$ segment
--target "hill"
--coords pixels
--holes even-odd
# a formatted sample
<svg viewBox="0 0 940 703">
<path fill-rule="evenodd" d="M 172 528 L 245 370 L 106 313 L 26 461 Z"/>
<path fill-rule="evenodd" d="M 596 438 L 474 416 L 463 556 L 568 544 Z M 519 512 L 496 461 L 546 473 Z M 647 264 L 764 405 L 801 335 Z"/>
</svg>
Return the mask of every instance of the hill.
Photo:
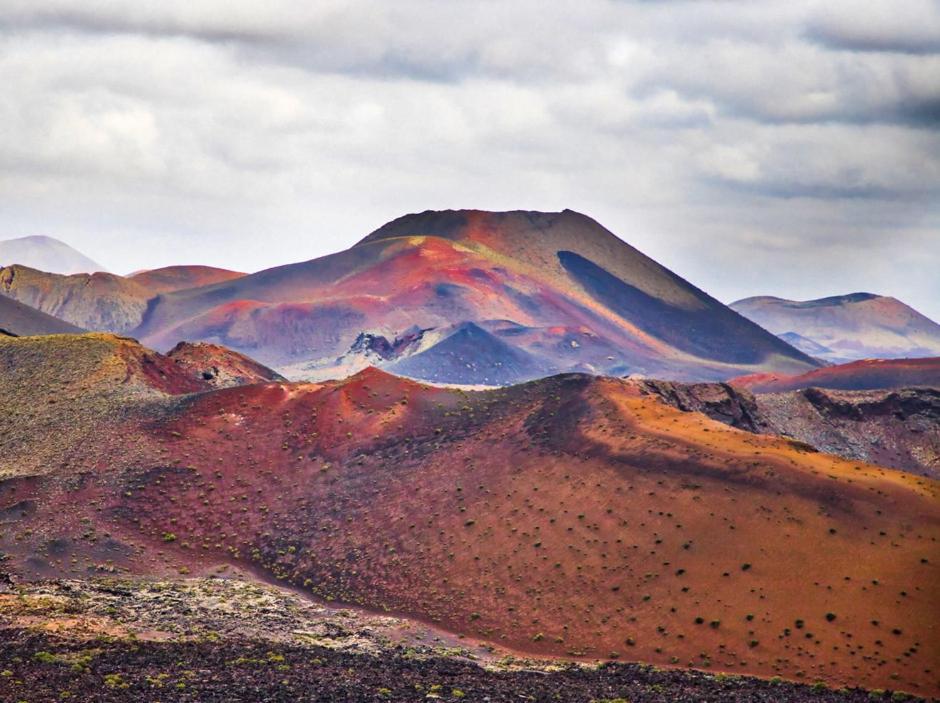
<svg viewBox="0 0 940 703">
<path fill-rule="evenodd" d="M 29 236 L 0 241 L 0 264 L 5 266 L 17 264 L 40 270 L 63 274 L 88 273 L 107 271 L 104 267 L 63 242 L 47 236 Z"/>
<path fill-rule="evenodd" d="M 770 374 L 759 374 L 730 379 L 730 383 L 759 393 L 780 392 L 816 387 L 839 390 L 869 390 L 920 387 L 940 388 L 940 357 L 932 358 L 898 359 L 870 359 L 817 369 L 808 373 L 791 376 Z"/>
<path fill-rule="evenodd" d="M 868 358 L 940 357 L 940 325 L 895 298 L 864 293 L 854 293 L 808 301 L 795 301 L 772 297 L 757 297 L 744 299 L 731 304 L 731 308 L 814 356 L 836 363 Z M 799 339 L 808 340 L 801 344 Z"/>
<path fill-rule="evenodd" d="M 2 414 L 18 413 L 23 436 L 48 453 L 39 472 L 14 461 L 0 494 L 13 528 L 0 533 L 0 546 L 17 578 L 33 579 L 110 571 L 141 576 L 212 573 L 226 563 L 296 587 L 320 598 L 430 622 L 443 629 L 533 654 L 627 660 L 933 693 L 940 690 L 934 668 L 940 646 L 933 610 L 940 592 L 936 541 L 940 533 L 937 482 L 819 453 L 791 440 L 751 434 L 665 405 L 622 380 L 565 375 L 480 393 L 429 387 L 371 369 L 345 380 L 319 384 L 270 383 L 181 395 L 158 393 L 120 400 L 120 413 L 99 412 L 90 420 L 74 409 L 85 400 L 60 392 L 55 403 L 74 426 L 92 423 L 80 441 L 40 430 L 0 373 Z M 44 363 L 48 355 L 21 354 L 19 364 Z M 60 352 L 58 368 L 71 369 L 69 354 Z M 47 378 L 45 367 L 21 371 Z"/>
<path fill-rule="evenodd" d="M 62 275 L 18 265 L 0 267 L 0 293 L 86 329 L 124 334 L 132 333 L 141 323 L 149 307 L 158 295 L 165 293 L 237 278 L 244 274 L 223 269 L 201 266 L 175 266 L 136 273 L 126 277 L 104 272 L 85 274 Z"/>
<path fill-rule="evenodd" d="M 91 330 L 127 333 L 139 325 L 152 295 L 147 289 L 132 280 L 104 272 L 63 275 L 45 272 L 19 265 L 0 267 L 0 293 L 76 326 Z"/>
<path fill-rule="evenodd" d="M 469 322 L 483 330 L 502 323 L 542 333 L 501 338 L 506 344 L 534 357 L 549 371 L 581 370 L 596 373 L 663 375 L 678 378 L 726 378 L 748 371 L 804 372 L 817 364 L 807 356 L 744 318 L 634 249 L 590 218 L 568 210 L 556 213 L 460 211 L 414 213 L 390 222 L 348 250 L 311 261 L 273 268 L 226 282 L 164 295 L 155 301 L 136 334 L 147 343 L 162 350 L 181 338 L 215 342 L 241 351 L 277 368 L 309 368 L 317 378 L 344 371 L 338 363 L 362 334 L 395 339 L 414 327 L 439 333 Z M 552 330 L 583 335 L 587 345 L 569 345 L 564 353 L 545 343 L 539 350 L 531 346 L 537 336 L 543 343 Z M 596 354 L 604 346 L 610 353 Z"/>
<path fill-rule="evenodd" d="M 235 279 L 244 276 L 244 273 L 209 266 L 189 265 L 180 265 L 142 271 L 131 274 L 127 278 L 142 286 L 154 295 L 164 293 L 204 286 Z"/>
<path fill-rule="evenodd" d="M 78 327 L 0 294 L 0 331 L 9 335 L 23 336 L 51 334 L 78 333 L 83 331 Z"/>
<path fill-rule="evenodd" d="M 173 396 L 202 392 L 218 387 L 279 379 L 277 374 L 235 352 L 203 345 L 180 344 L 171 355 L 163 355 L 141 346 L 136 340 L 109 334 L 55 334 L 39 337 L 0 337 L 0 410 L 0 486 L 4 477 L 24 473 L 47 473 L 70 464 L 70 451 L 86 442 L 117 447 L 136 440 L 125 425 L 127 413 L 139 404 L 148 405 Z"/>
<path fill-rule="evenodd" d="M 199 379 L 212 388 L 220 388 L 273 381 L 286 381 L 280 375 L 250 358 L 221 346 L 204 343 L 180 342 L 166 354 L 166 358 L 170 359 L 189 376 Z"/>
</svg>

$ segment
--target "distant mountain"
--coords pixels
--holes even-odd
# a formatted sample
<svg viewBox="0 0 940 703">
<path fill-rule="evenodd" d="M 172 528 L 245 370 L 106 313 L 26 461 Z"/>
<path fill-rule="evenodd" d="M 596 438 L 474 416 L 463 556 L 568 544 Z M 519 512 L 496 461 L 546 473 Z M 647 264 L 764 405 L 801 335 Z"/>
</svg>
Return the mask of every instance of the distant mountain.
<svg viewBox="0 0 940 703">
<path fill-rule="evenodd" d="M 787 332 L 776 335 L 789 344 L 810 356 L 822 359 L 832 359 L 836 357 L 835 353 L 830 349 L 808 338 L 794 332 Z"/>
<path fill-rule="evenodd" d="M 0 241 L 0 266 L 19 264 L 43 271 L 61 274 L 88 273 L 107 271 L 104 267 L 62 241 L 46 236 L 29 236 Z"/>
<path fill-rule="evenodd" d="M 682 379 L 719 379 L 756 371 L 799 373 L 815 367 L 817 362 L 738 314 L 631 247 L 589 217 L 568 210 L 554 213 L 516 211 L 499 213 L 465 210 L 418 213 L 391 221 L 346 251 L 310 261 L 278 267 L 223 282 L 162 295 L 151 303 L 135 335 L 155 348 L 167 349 L 181 339 L 209 341 L 234 348 L 276 368 L 303 377 L 333 377 L 356 369 L 340 364 L 361 334 L 393 340 L 414 327 L 434 331 L 438 337 L 466 322 L 504 342 L 502 367 L 534 364 L 548 373 L 575 369 L 597 374 L 654 375 Z M 433 375 L 435 380 L 465 383 L 468 376 L 466 359 L 462 367 L 452 363 Z M 469 374 L 482 384 L 482 374 Z"/>
<path fill-rule="evenodd" d="M 0 294 L 0 333 L 6 333 L 7 335 L 26 336 L 69 333 L 81 333 L 83 329 Z"/>
<path fill-rule="evenodd" d="M 730 384 L 746 388 L 759 393 L 770 393 L 790 391 L 814 387 L 841 390 L 866 390 L 928 387 L 940 389 L 940 357 L 907 359 L 868 359 L 822 368 L 803 374 L 793 376 L 770 374 L 758 374 L 731 379 Z"/>
<path fill-rule="evenodd" d="M 940 325 L 895 298 L 865 293 L 855 293 L 807 301 L 795 301 L 766 296 L 743 299 L 731 304 L 733 309 L 807 353 L 835 363 L 866 358 L 904 358 L 940 356 Z M 814 352 L 813 345 L 821 347 Z"/>
</svg>

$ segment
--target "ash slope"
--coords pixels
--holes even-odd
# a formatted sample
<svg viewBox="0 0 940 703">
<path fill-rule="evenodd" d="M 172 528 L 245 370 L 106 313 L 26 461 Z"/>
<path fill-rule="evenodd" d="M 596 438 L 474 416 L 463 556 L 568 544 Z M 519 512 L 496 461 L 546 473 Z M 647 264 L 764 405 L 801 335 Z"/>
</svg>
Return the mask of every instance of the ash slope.
<svg viewBox="0 0 940 703">
<path fill-rule="evenodd" d="M 940 648 L 933 610 L 940 593 L 937 544 L 940 522 L 936 482 L 810 451 L 790 440 L 748 434 L 644 396 L 629 382 L 571 374 L 485 393 L 433 388 L 371 370 L 341 382 L 310 384 L 270 383 L 182 395 L 127 364 L 106 377 L 75 348 L 59 355 L 58 371 L 79 384 L 77 396 L 62 389 L 60 380 L 39 389 L 38 406 L 53 398 L 56 415 L 36 418 L 20 404 L 7 376 L 1 373 L 3 418 L 17 413 L 22 435 L 47 452 L 40 469 L 7 462 L 0 497 L 5 522 L 0 547 L 18 578 L 72 576 L 114 571 L 150 576 L 189 571 L 197 575 L 228 561 L 326 599 L 407 615 L 461 633 L 536 654 L 626 659 L 930 693 L 940 690 L 934 668 Z M 47 359 L 15 339 L 3 343 L 21 368 Z M 39 422 L 87 427 L 80 437 L 40 429 Z M 93 396 L 110 412 L 82 413 Z M 129 395 L 127 370 L 140 392 Z"/>
<path fill-rule="evenodd" d="M 772 332 L 785 338 L 815 356 L 836 363 L 871 358 L 940 357 L 940 325 L 895 298 L 863 292 L 808 301 L 795 301 L 772 297 L 756 297 L 744 299 L 731 304 L 731 308 Z"/>
<path fill-rule="evenodd" d="M 589 217 L 570 211 L 555 213 L 521 212 L 496 213 L 468 210 L 419 213 L 392 221 L 344 252 L 306 262 L 278 267 L 218 284 L 157 297 L 135 334 L 152 347 L 167 348 L 181 338 L 216 342 L 244 352 L 275 368 L 307 369 L 322 378 L 343 370 L 336 360 L 347 355 L 362 333 L 393 339 L 416 327 L 425 330 L 454 329 L 468 322 L 485 329 L 501 320 L 539 333 L 540 348 L 527 346 L 525 337 L 503 340 L 551 371 L 582 370 L 594 373 L 659 375 L 682 379 L 718 379 L 752 371 L 801 372 L 817 366 L 816 362 L 632 248 Z M 604 346 L 611 352 L 602 356 L 591 350 Z M 527 378 L 522 374 L 505 379 L 509 383 Z M 519 360 L 506 358 L 506 366 Z"/>
</svg>

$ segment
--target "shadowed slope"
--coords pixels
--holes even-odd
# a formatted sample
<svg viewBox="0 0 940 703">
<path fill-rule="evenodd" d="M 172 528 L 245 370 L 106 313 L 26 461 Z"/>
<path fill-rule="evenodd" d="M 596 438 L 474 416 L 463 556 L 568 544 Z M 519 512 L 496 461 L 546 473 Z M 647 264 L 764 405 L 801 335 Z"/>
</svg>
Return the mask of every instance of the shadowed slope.
<svg viewBox="0 0 940 703">
<path fill-rule="evenodd" d="M 506 385 L 532 379 L 545 373 L 548 366 L 524 351 L 516 349 L 473 323 L 463 323 L 443 340 L 423 351 L 390 364 L 387 368 L 393 373 L 427 381 L 474 385 Z"/>
<path fill-rule="evenodd" d="M 9 334 L 20 336 L 52 334 L 79 333 L 83 331 L 78 327 L 0 294 L 0 330 Z"/>
<path fill-rule="evenodd" d="M 340 383 L 256 385 L 121 405 L 121 443 L 110 443 L 112 419 L 99 419 L 87 441 L 66 448 L 44 438 L 56 476 L 2 487 L 3 506 L 30 499 L 35 509 L 0 537 L 0 549 L 11 554 L 10 569 L 30 577 L 96 569 L 103 557 L 98 542 L 71 539 L 79 530 L 109 534 L 111 567 L 151 575 L 182 569 L 204 572 L 222 561 L 236 562 L 325 598 L 430 620 L 448 629 L 536 653 L 631 659 L 935 693 L 938 634 L 932 612 L 938 593 L 940 511 L 936 482 L 812 452 L 792 441 L 748 434 L 645 397 L 629 382 L 570 374 L 485 393 L 439 389 L 369 370 Z"/>
</svg>

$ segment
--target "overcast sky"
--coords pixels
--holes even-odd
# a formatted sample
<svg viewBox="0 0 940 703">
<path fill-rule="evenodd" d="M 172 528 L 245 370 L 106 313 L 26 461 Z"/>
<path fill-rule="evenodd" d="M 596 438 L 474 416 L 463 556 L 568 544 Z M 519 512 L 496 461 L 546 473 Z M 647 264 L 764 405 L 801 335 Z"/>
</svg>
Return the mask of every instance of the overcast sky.
<svg viewBox="0 0 940 703">
<path fill-rule="evenodd" d="M 940 320 L 940 3 L 936 0 L 710 1 L 488 0 L 386 1 L 164 0 L 160 2 L 1 0 L 0 13 L 0 239 L 42 233 L 68 242 L 118 273 L 182 262 L 249 270 L 304 260 L 345 248 L 388 220 L 407 212 L 451 207 L 557 210 L 567 207 L 589 214 L 632 244 L 724 301 L 762 293 L 802 299 L 861 290 L 897 296 Z"/>
</svg>

